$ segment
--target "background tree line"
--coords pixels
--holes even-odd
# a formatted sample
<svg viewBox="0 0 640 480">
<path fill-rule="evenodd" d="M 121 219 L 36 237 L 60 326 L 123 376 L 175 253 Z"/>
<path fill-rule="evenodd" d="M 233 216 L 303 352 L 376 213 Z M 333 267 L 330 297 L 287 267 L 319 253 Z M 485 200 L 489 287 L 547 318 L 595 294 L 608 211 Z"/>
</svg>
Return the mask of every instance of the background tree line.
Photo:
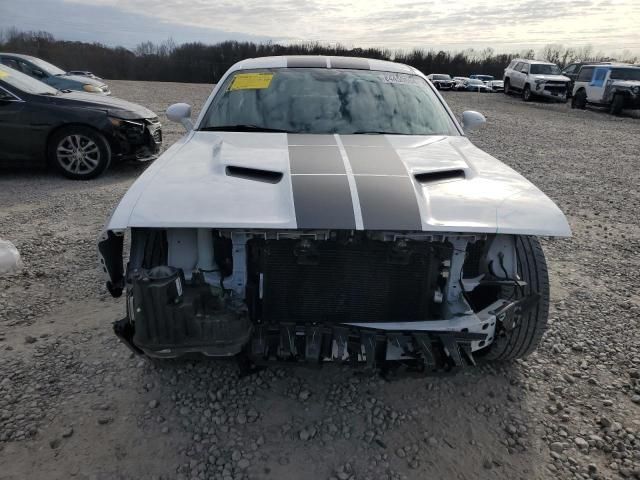
<svg viewBox="0 0 640 480">
<path fill-rule="evenodd" d="M 312 42 L 284 45 L 269 42 L 257 44 L 250 42 L 227 41 L 211 45 L 200 43 L 186 43 L 178 45 L 170 39 L 160 44 L 149 42 L 142 43 L 132 50 L 121 47 L 111 47 L 98 43 L 58 40 L 49 33 L 11 29 L 0 32 L 0 51 L 33 55 L 48 61 L 66 70 L 89 70 L 102 77 L 110 79 L 212 83 L 217 82 L 224 72 L 236 62 L 246 58 L 276 55 L 328 55 L 359 56 L 396 61 L 410 65 L 425 73 L 448 73 L 454 76 L 467 76 L 474 73 L 481 73 L 502 77 L 504 68 L 515 57 L 546 59 L 562 66 L 575 60 L 601 60 L 610 59 L 601 53 L 595 53 L 591 47 L 567 48 L 560 45 L 547 45 L 538 54 L 533 50 L 508 54 L 497 54 L 491 47 L 480 51 L 471 49 L 456 53 L 421 49 L 409 51 L 397 51 L 375 48 L 347 48 L 339 45 L 330 46 Z M 618 60 L 635 63 L 639 60 L 628 53 Z"/>
</svg>

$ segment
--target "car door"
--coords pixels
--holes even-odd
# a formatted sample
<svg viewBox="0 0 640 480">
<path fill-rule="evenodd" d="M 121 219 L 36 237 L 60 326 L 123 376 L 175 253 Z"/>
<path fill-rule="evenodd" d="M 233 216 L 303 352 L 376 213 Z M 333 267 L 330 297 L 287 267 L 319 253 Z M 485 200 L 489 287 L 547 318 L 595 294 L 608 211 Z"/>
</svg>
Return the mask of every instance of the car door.
<svg viewBox="0 0 640 480">
<path fill-rule="evenodd" d="M 523 89 L 528 80 L 528 77 L 530 69 L 530 64 L 524 62 L 520 70 L 521 76 L 520 74 L 518 88 Z"/>
<path fill-rule="evenodd" d="M 513 69 L 512 75 L 510 79 L 511 86 L 516 88 L 521 89 L 523 85 L 523 76 L 521 70 L 524 64 L 523 62 L 517 62 Z"/>
<path fill-rule="evenodd" d="M 587 97 L 587 101 L 595 103 L 602 103 L 603 100 L 606 82 L 605 81 L 610 69 L 609 67 L 595 67 L 591 80 L 586 87 Z"/>
<path fill-rule="evenodd" d="M 28 119 L 29 115 L 27 103 L 19 97 L 3 87 L 0 81 L 0 159 L 4 163 L 21 164 L 34 159 L 33 144 L 38 142 L 31 142 L 31 130 L 28 126 Z"/>
</svg>

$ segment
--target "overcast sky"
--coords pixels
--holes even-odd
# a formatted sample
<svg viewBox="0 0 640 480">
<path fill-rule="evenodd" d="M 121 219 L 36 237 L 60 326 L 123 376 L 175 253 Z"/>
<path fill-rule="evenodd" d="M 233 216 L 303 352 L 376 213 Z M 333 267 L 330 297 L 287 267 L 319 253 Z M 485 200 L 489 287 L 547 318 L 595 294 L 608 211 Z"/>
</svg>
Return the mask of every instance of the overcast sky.
<svg viewBox="0 0 640 480">
<path fill-rule="evenodd" d="M 0 28 L 15 27 L 22 30 L 45 30 L 60 38 L 99 42 L 130 47 L 147 40 L 158 42 L 171 36 L 176 42 L 199 41 L 210 43 L 227 39 L 286 42 L 309 40 L 353 46 L 409 49 L 414 47 L 452 50 L 494 48 L 497 52 L 516 51 L 531 48 L 538 50 L 549 42 L 578 47 L 592 45 L 597 52 L 620 54 L 624 49 L 640 55 L 640 0 L 363 0 L 345 2 L 334 0 L 0 0 Z"/>
</svg>

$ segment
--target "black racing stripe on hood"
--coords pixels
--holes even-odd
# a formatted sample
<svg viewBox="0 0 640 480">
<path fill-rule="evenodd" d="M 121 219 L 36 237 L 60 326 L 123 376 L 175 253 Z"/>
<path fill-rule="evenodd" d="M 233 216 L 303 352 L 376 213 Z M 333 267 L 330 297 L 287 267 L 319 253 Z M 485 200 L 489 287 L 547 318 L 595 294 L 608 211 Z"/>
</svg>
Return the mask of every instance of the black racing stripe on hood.
<svg viewBox="0 0 640 480">
<path fill-rule="evenodd" d="M 404 163 L 387 138 L 382 135 L 341 135 L 340 138 L 344 146 L 348 161 L 355 178 L 364 230 L 422 230 L 422 223 L 415 188 Z"/>
<path fill-rule="evenodd" d="M 326 57 L 320 56 L 290 56 L 286 57 L 287 67 L 292 68 L 326 68 L 327 66 Z"/>
<path fill-rule="evenodd" d="M 411 179 L 407 176 L 377 176 L 359 175 L 355 177 L 362 215 L 364 230 L 382 230 L 419 231 L 423 229 L 415 191 Z"/>
<path fill-rule="evenodd" d="M 344 163 L 334 135 L 288 134 L 287 138 L 289 154 L 292 187 L 297 226 L 302 229 L 319 229 L 323 228 L 340 229 L 355 229 L 355 221 L 352 198 Z"/>
<path fill-rule="evenodd" d="M 346 175 L 292 175 L 291 179 L 297 227 L 301 229 L 355 229 L 355 222 L 352 199 L 347 177 Z"/>
<path fill-rule="evenodd" d="M 354 175 L 408 175 L 406 168 L 404 164 L 395 150 L 386 138 L 382 135 L 340 135 L 352 170 Z"/>
<path fill-rule="evenodd" d="M 292 174 L 346 174 L 343 159 L 337 146 L 296 146 L 290 145 L 289 150 L 290 168 Z"/>
</svg>

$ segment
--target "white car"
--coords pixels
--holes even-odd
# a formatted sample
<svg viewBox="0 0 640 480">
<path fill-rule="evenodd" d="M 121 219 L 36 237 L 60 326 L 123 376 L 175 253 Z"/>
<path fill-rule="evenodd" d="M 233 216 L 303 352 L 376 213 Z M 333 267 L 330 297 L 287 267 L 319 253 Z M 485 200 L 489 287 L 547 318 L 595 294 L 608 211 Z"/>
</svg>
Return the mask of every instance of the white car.
<svg viewBox="0 0 640 480">
<path fill-rule="evenodd" d="M 439 94 L 420 71 L 405 65 L 361 58 L 292 56 L 249 59 L 237 63 L 221 78 L 193 123 L 188 105 L 176 104 L 167 109 L 168 118 L 182 123 L 188 131 L 137 179 L 112 213 L 97 243 L 109 290 L 115 297 L 126 291 L 127 316 L 115 324 L 116 334 L 134 351 L 157 357 L 174 357 L 191 351 L 213 356 L 243 355 L 255 363 L 277 360 L 317 363 L 329 361 L 363 363 L 373 367 L 389 362 L 408 362 L 429 369 L 469 365 L 477 358 L 509 360 L 529 354 L 539 343 L 548 318 L 549 288 L 545 258 L 537 236 L 570 236 L 570 229 L 561 210 L 527 179 L 472 144 L 465 134 L 485 121 L 478 112 L 465 111 L 460 124 Z M 127 266 L 123 265 L 123 247 L 130 242 Z"/>
<path fill-rule="evenodd" d="M 504 94 L 510 94 L 516 92 L 521 92 L 523 100 L 530 101 L 534 96 L 541 97 L 561 102 L 566 102 L 570 80 L 571 79 L 561 74 L 560 68 L 553 63 L 542 61 L 523 59 L 514 59 L 505 70 L 503 79 L 504 83 Z"/>
<path fill-rule="evenodd" d="M 494 92 L 503 92 L 504 90 L 504 82 L 501 80 L 492 80 L 487 83 L 487 84 L 491 89 Z"/>
<path fill-rule="evenodd" d="M 607 64 L 585 65 L 581 67 L 575 82 L 571 107 L 583 109 L 589 104 L 602 107 L 607 107 L 612 114 L 617 115 L 621 113 L 623 109 L 640 109 L 640 68 L 636 66 Z"/>
</svg>

